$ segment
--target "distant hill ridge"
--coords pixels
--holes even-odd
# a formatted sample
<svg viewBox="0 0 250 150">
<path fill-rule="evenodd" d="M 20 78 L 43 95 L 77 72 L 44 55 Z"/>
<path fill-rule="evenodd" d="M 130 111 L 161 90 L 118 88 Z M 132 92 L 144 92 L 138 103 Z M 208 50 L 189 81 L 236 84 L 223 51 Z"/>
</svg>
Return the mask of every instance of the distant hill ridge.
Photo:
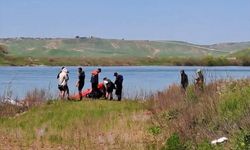
<svg viewBox="0 0 250 150">
<path fill-rule="evenodd" d="M 105 39 L 93 37 L 78 37 L 74 38 L 4 38 L 0 39 L 0 45 L 5 45 L 8 51 L 8 55 L 13 56 L 21 56 L 44 57 L 90 57 L 94 58 L 103 57 L 115 57 L 128 58 L 132 57 L 145 58 L 149 58 L 182 57 L 196 57 L 209 55 L 216 56 L 224 56 L 231 55 L 241 50 L 245 49 L 250 48 L 250 42 L 228 43 L 222 43 L 210 45 L 199 45 L 181 41 L 161 41 L 139 40 L 110 39 Z"/>
</svg>

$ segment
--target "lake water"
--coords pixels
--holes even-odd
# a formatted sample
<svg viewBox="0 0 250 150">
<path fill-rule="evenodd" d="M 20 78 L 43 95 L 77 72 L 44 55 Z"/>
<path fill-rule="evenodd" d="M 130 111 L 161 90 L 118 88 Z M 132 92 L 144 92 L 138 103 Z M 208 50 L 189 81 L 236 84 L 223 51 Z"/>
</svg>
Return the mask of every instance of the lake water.
<svg viewBox="0 0 250 150">
<path fill-rule="evenodd" d="M 183 69 L 185 70 L 189 78 L 189 83 L 193 82 L 195 75 L 196 69 L 201 68 L 204 72 L 207 83 L 213 80 L 220 79 L 226 79 L 231 78 L 235 79 L 244 78 L 250 77 L 250 67 L 234 67 L 236 66 L 228 67 L 192 67 L 174 66 L 170 67 L 166 66 L 132 66 L 128 67 L 121 66 L 123 67 L 102 67 L 102 72 L 99 77 L 100 82 L 105 76 L 113 80 L 115 79 L 113 75 L 114 72 L 118 72 L 124 76 L 124 96 L 131 98 L 137 96 L 143 96 L 150 93 L 163 90 L 172 84 L 179 84 L 180 80 L 180 70 Z M 58 92 L 57 85 L 57 81 L 56 77 L 61 67 L 0 67 L 0 94 L 3 95 L 7 91 L 13 91 L 12 97 L 23 98 L 27 92 L 35 88 L 48 90 L 56 96 Z M 70 73 L 69 74 L 70 79 L 69 82 L 70 93 L 72 94 L 77 92 L 77 88 L 75 86 L 77 79 L 77 67 L 67 67 Z M 90 72 L 98 67 L 84 67 L 86 77 L 84 89 L 89 88 L 90 86 Z"/>
</svg>

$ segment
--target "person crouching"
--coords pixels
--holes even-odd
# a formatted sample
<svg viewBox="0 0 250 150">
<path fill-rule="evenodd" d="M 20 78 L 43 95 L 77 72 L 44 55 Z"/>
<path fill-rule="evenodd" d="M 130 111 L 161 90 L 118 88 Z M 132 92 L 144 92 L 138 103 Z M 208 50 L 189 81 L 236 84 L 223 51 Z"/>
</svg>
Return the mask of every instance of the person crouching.
<svg viewBox="0 0 250 150">
<path fill-rule="evenodd" d="M 113 99 L 113 91 L 115 87 L 114 83 L 109 79 L 106 77 L 102 79 L 104 80 L 103 81 L 105 89 L 105 98 L 111 100 Z"/>
</svg>

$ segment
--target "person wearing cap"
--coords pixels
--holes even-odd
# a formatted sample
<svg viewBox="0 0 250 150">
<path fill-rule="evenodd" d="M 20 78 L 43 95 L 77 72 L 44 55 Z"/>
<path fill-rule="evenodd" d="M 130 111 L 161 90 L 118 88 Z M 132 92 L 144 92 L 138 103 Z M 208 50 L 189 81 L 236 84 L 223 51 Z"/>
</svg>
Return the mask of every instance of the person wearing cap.
<svg viewBox="0 0 250 150">
<path fill-rule="evenodd" d="M 65 67 L 63 66 L 60 71 L 57 75 L 57 79 L 58 79 L 60 74 Z"/>
<path fill-rule="evenodd" d="M 90 83 L 91 81 L 92 92 L 94 95 L 98 93 L 98 89 L 99 77 L 99 73 L 101 73 L 101 68 L 98 68 L 98 69 L 91 72 L 91 78 Z"/>
<path fill-rule="evenodd" d="M 81 67 L 79 67 L 78 70 L 78 80 L 76 84 L 76 87 L 78 87 L 79 97 L 81 101 L 82 99 L 82 90 L 84 86 L 85 82 L 85 73 Z"/>
<path fill-rule="evenodd" d="M 67 83 L 69 79 L 68 73 L 69 73 L 66 67 L 63 67 L 61 71 L 58 76 L 58 88 L 60 92 L 60 95 L 61 99 L 64 99 L 65 95 L 66 92 L 67 95 L 68 100 L 69 98 L 69 89 Z"/>
<path fill-rule="evenodd" d="M 181 85 L 184 90 L 186 90 L 186 89 L 188 85 L 188 77 L 184 70 L 181 70 Z"/>
<path fill-rule="evenodd" d="M 109 79 L 106 77 L 104 79 L 103 77 L 104 88 L 105 86 L 104 90 L 105 88 L 104 93 L 105 99 L 107 99 L 112 100 L 113 98 L 113 91 L 115 87 L 114 83 Z"/>
<path fill-rule="evenodd" d="M 121 101 L 122 96 L 122 92 L 123 84 L 122 86 L 123 82 L 123 76 L 119 74 L 116 72 L 115 71 L 114 75 L 116 78 L 114 84 L 115 82 L 116 89 L 115 94 L 117 95 L 118 101 Z"/>
<path fill-rule="evenodd" d="M 202 72 L 201 69 L 197 69 L 196 73 L 197 75 L 196 80 L 195 78 L 195 83 L 196 87 L 200 89 L 201 90 L 203 90 L 204 86 L 204 77 Z"/>
</svg>

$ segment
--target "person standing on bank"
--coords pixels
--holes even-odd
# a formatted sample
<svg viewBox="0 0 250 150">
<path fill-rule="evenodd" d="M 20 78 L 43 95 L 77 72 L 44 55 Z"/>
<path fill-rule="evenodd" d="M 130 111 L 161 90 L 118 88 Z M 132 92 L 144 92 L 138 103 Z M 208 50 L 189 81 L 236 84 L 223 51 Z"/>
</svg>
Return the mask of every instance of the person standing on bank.
<svg viewBox="0 0 250 150">
<path fill-rule="evenodd" d="M 92 71 L 91 76 L 91 81 L 90 79 L 92 89 L 92 93 L 97 94 L 98 93 L 98 89 L 99 77 L 99 73 L 101 73 L 101 68 L 97 68 L 99 69 Z"/>
<path fill-rule="evenodd" d="M 184 90 L 186 90 L 186 89 L 188 85 L 188 77 L 184 70 L 181 70 L 181 85 Z"/>
<path fill-rule="evenodd" d="M 59 76 L 62 71 L 65 67 L 63 66 L 60 71 L 57 75 L 57 79 L 59 79 Z"/>
<path fill-rule="evenodd" d="M 198 89 L 203 90 L 204 88 L 204 77 L 202 72 L 201 69 L 197 69 L 196 73 L 197 75 L 196 79 L 195 80 L 195 85 Z"/>
<path fill-rule="evenodd" d="M 85 73 L 81 67 L 79 67 L 78 70 L 78 80 L 76 84 L 76 87 L 78 87 L 79 97 L 81 101 L 82 99 L 82 90 L 84 86 L 85 82 Z"/>
<path fill-rule="evenodd" d="M 122 96 L 122 92 L 123 84 L 122 86 L 123 82 L 123 76 L 119 74 L 116 72 L 114 74 L 115 78 L 116 76 L 115 82 L 114 82 L 116 87 L 116 91 L 115 94 L 117 95 L 118 101 L 121 101 Z"/>
<path fill-rule="evenodd" d="M 64 67 L 61 71 L 58 76 L 58 88 L 60 91 L 60 95 L 61 99 L 64 99 L 65 95 L 66 92 L 67 95 L 68 100 L 69 98 L 69 89 L 67 83 L 69 79 L 68 73 L 69 73 L 67 69 Z"/>
</svg>

